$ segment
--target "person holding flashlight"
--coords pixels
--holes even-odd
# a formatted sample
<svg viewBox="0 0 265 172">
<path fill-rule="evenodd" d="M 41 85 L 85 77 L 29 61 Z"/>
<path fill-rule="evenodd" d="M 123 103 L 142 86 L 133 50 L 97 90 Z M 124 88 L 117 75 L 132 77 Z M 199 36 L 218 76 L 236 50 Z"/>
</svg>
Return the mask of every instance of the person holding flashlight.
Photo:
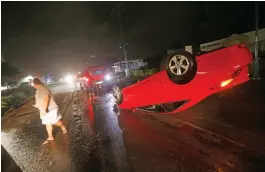
<svg viewBox="0 0 265 172">
<path fill-rule="evenodd" d="M 61 128 L 63 134 L 66 134 L 67 132 L 66 128 L 61 119 L 62 117 L 59 113 L 58 111 L 59 109 L 50 91 L 38 78 L 34 78 L 32 84 L 33 82 L 33 86 L 36 90 L 35 97 L 35 103 L 34 107 L 39 109 L 40 115 L 41 120 L 43 125 L 46 125 L 46 129 L 48 136 L 48 137 L 44 142 L 43 144 L 49 143 L 49 142 L 54 140 L 53 131 L 53 125 L 55 125 Z"/>
</svg>

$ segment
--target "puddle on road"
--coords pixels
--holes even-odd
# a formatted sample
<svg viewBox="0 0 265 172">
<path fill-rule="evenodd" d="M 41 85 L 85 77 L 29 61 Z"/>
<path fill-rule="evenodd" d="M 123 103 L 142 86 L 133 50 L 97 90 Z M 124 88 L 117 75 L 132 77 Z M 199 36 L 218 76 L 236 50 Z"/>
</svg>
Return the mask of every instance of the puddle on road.
<svg viewBox="0 0 265 172">
<path fill-rule="evenodd" d="M 94 111 L 96 115 L 95 118 L 96 128 L 99 133 L 100 140 L 100 144 L 101 148 L 100 149 L 103 156 L 103 161 L 105 169 L 103 170 L 107 171 L 124 172 L 131 171 L 130 168 L 127 158 L 126 153 L 126 149 L 123 142 L 123 138 L 122 131 L 119 126 L 119 124 L 116 113 L 113 110 L 113 104 L 110 100 L 109 94 L 106 94 L 106 95 L 99 98 L 100 99 L 95 100 L 94 107 Z"/>
<path fill-rule="evenodd" d="M 101 162 L 101 158 L 99 150 L 98 135 L 96 135 L 88 117 L 88 106 L 83 105 L 85 104 L 87 98 L 83 95 L 77 94 L 73 96 L 73 102 L 72 106 L 73 111 L 72 120 L 73 122 L 69 125 L 70 145 L 70 149 L 72 161 L 72 170 L 80 172 L 86 171 L 97 172 L 101 172 L 102 166 Z"/>
</svg>

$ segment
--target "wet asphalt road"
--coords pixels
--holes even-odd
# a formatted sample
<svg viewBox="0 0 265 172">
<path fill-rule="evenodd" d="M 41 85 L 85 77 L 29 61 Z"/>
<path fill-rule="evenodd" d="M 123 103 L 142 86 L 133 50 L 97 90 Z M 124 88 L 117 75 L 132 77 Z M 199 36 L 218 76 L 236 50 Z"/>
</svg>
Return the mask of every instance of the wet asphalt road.
<svg viewBox="0 0 265 172">
<path fill-rule="evenodd" d="M 69 92 L 65 89 L 58 87 L 53 90 L 58 90 L 56 97 L 63 115 L 63 120 L 68 127 L 69 133 L 65 136 L 61 134 L 59 130 L 55 131 L 56 141 L 48 145 L 40 146 L 46 136 L 45 131 L 38 118 L 37 113 L 24 113 L 21 117 L 17 114 L 2 120 L 2 145 L 23 171 L 103 171 L 115 171 L 120 172 L 133 171 L 137 172 L 146 171 L 154 172 L 171 171 L 183 171 L 188 172 L 203 171 L 227 171 L 252 172 L 265 171 L 265 144 L 264 107 L 264 83 L 253 81 L 219 94 L 211 96 L 194 107 L 184 112 L 169 116 L 165 115 L 146 114 L 137 112 L 125 111 L 119 111 L 115 106 L 111 94 L 102 95 L 92 102 L 88 100 L 88 96 L 81 91 Z"/>
</svg>

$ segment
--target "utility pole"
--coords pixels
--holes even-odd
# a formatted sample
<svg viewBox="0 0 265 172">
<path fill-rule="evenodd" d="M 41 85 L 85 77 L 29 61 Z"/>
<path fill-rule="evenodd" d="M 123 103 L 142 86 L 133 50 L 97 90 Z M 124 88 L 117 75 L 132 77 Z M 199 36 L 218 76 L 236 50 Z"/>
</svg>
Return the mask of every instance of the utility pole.
<svg viewBox="0 0 265 172">
<path fill-rule="evenodd" d="M 126 76 L 129 76 L 129 71 L 127 59 L 127 55 L 126 46 L 128 43 L 125 42 L 124 36 L 124 32 L 121 20 L 121 6 L 120 4 L 117 8 L 117 12 L 119 23 L 120 29 L 121 43 L 122 41 L 120 49 L 121 48 L 123 48 L 124 57 L 126 66 L 125 72 Z"/>
<path fill-rule="evenodd" d="M 259 45 L 258 40 L 259 42 L 259 28 L 258 24 L 259 18 L 258 18 L 259 13 L 259 9 L 258 2 L 255 2 L 255 58 L 253 66 L 253 79 L 260 79 L 259 74 L 259 58 L 258 54 L 259 50 Z"/>
</svg>

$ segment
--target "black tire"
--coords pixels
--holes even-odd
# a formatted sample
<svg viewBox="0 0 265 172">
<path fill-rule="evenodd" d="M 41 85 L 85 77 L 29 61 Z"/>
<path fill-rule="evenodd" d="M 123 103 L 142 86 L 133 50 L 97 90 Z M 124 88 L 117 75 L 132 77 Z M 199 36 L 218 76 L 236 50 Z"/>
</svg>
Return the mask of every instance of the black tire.
<svg viewBox="0 0 265 172">
<path fill-rule="evenodd" d="M 191 53 L 184 51 L 177 51 L 172 54 L 168 55 L 162 62 L 162 64 L 160 67 L 160 69 L 166 69 L 167 71 L 167 73 L 171 81 L 177 84 L 181 85 L 189 83 L 195 76 L 197 71 L 197 63 L 195 58 Z M 178 61 L 177 64 L 174 60 L 174 59 Z M 187 69 L 181 68 L 185 66 L 185 67 Z M 173 68 L 175 67 L 175 69 L 172 69 L 173 66 Z M 176 69 L 177 71 L 174 70 Z M 171 66 L 171 70 L 170 68 Z"/>
<path fill-rule="evenodd" d="M 115 84 L 112 88 L 113 97 L 115 98 L 116 102 L 118 105 L 122 103 L 123 99 L 122 91 L 120 87 L 116 85 Z M 116 91 L 120 91 L 119 92 L 118 94 L 119 94 L 118 96 Z M 116 89 L 118 90 L 115 90 Z"/>
</svg>

